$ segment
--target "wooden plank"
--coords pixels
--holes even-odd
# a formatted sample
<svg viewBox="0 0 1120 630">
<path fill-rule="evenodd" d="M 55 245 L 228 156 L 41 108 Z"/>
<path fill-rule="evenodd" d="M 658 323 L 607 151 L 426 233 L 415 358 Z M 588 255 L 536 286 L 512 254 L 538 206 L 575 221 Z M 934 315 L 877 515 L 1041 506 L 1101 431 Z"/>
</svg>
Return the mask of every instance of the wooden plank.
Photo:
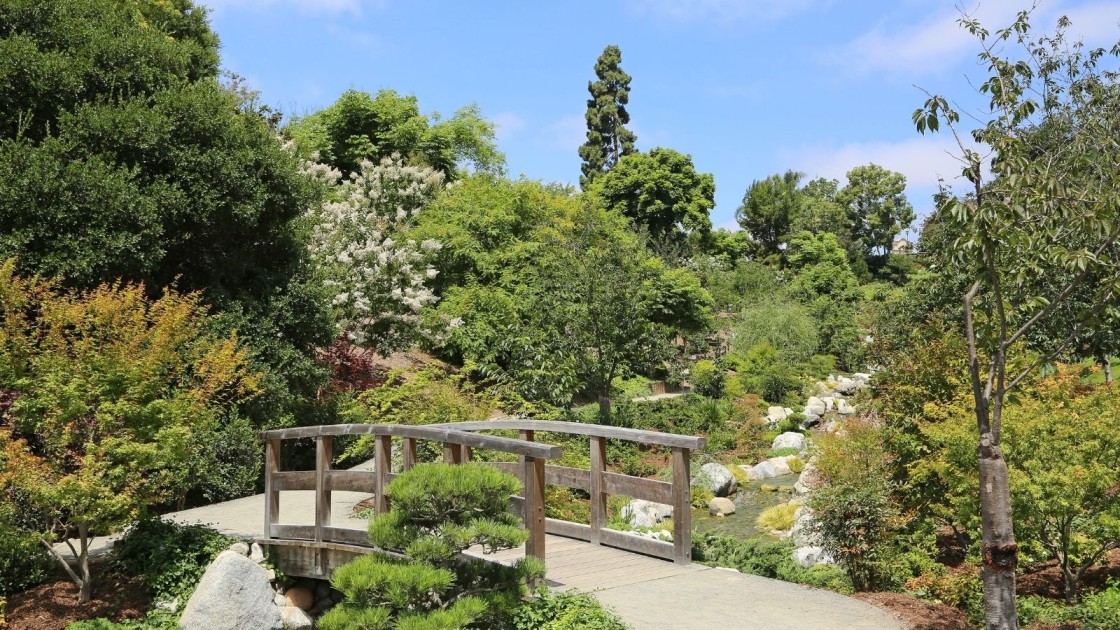
<svg viewBox="0 0 1120 630">
<path fill-rule="evenodd" d="M 591 475 L 590 471 L 576 468 L 557 466 L 545 466 L 545 478 L 546 484 L 573 488 L 589 492 Z"/>
<path fill-rule="evenodd" d="M 375 440 L 375 450 L 374 465 L 375 487 L 374 508 L 375 514 L 383 514 L 389 510 L 386 493 L 386 489 L 389 483 L 388 476 L 391 472 L 392 444 L 390 435 L 376 435 Z"/>
<path fill-rule="evenodd" d="M 607 517 L 607 493 L 604 487 L 603 473 L 605 472 L 606 452 L 606 438 L 598 436 L 592 436 L 590 440 L 590 451 L 591 469 L 589 473 L 590 513 L 589 539 L 592 544 L 597 545 L 601 543 L 600 531 L 606 527 Z"/>
<path fill-rule="evenodd" d="M 459 464 L 463 463 L 463 452 L 460 444 L 445 443 L 443 449 L 443 462 L 450 464 Z"/>
<path fill-rule="evenodd" d="M 483 462 L 484 464 L 495 468 L 503 472 L 516 476 L 520 475 L 523 464 L 515 462 Z M 546 465 L 546 476 L 548 467 Z"/>
<path fill-rule="evenodd" d="M 316 485 L 316 471 L 311 470 L 309 471 L 288 471 L 278 472 L 273 474 L 273 484 L 272 489 L 278 491 L 308 491 L 315 490 Z"/>
<path fill-rule="evenodd" d="M 326 476 L 331 466 L 332 452 L 332 436 L 318 436 L 316 440 L 316 459 L 315 482 L 316 497 L 315 506 L 315 541 L 323 541 L 322 531 L 323 527 L 329 527 L 331 522 L 331 493 L 327 485 Z"/>
<path fill-rule="evenodd" d="M 278 473 L 281 442 L 277 439 L 266 441 L 264 478 L 265 482 L 264 494 L 265 498 L 264 521 L 264 537 L 271 538 L 271 526 L 278 520 L 279 508 L 279 490 L 275 485 L 275 478 Z"/>
<path fill-rule="evenodd" d="M 403 438 L 403 462 L 402 471 L 406 471 L 411 469 L 415 465 L 417 456 L 415 438 Z"/>
<path fill-rule="evenodd" d="M 672 504 L 674 508 L 673 519 L 674 552 L 672 559 L 679 564 L 689 564 L 691 560 L 691 515 L 690 476 L 690 451 L 686 448 L 674 448 L 672 452 L 673 486 L 673 499 Z"/>
<path fill-rule="evenodd" d="M 544 476 L 544 460 L 528 457 L 524 466 L 525 524 L 530 533 L 526 546 L 526 555 L 536 557 L 543 561 L 545 560 L 545 538 L 546 532 L 544 498 L 545 481 Z"/>
<path fill-rule="evenodd" d="M 325 473 L 327 490 L 359 492 L 372 494 L 376 494 L 376 480 L 374 471 L 354 470 L 330 470 Z"/>
<path fill-rule="evenodd" d="M 608 529 L 602 529 L 601 534 L 602 544 L 665 559 L 674 559 L 674 543 L 672 543 L 634 536 L 629 534 Z"/>
<path fill-rule="evenodd" d="M 637 499 L 642 499 L 664 504 L 673 505 L 674 489 L 673 484 L 661 481 L 630 476 L 616 473 L 605 472 L 601 474 L 604 492 L 608 494 L 628 496 Z"/>
<path fill-rule="evenodd" d="M 488 435 L 483 435 L 460 430 L 451 425 L 443 425 L 339 424 L 272 430 L 260 433 L 263 440 L 281 439 L 312 438 L 322 435 L 338 436 L 347 435 L 380 435 L 429 440 L 540 458 L 550 460 L 559 459 L 562 455 L 562 448 L 554 445 L 531 443 L 521 440 Z"/>
<path fill-rule="evenodd" d="M 509 430 L 523 430 L 604 437 L 660 446 L 688 448 L 694 450 L 703 449 L 708 441 L 702 436 L 689 436 L 666 433 L 600 425 L 554 421 L 518 419 L 496 420 L 447 423 L 426 426 L 452 427 L 460 431 Z"/>
<path fill-rule="evenodd" d="M 372 547 L 368 539 L 368 532 L 365 530 L 335 527 L 325 527 L 323 530 L 323 541 L 327 542 L 342 543 L 367 547 Z"/>
<path fill-rule="evenodd" d="M 583 541 L 590 540 L 591 533 L 591 527 L 588 525 L 555 519 L 545 518 L 545 529 L 546 533 L 554 535 L 577 539 Z"/>
<path fill-rule="evenodd" d="M 273 523 L 270 528 L 271 538 L 305 540 L 314 541 L 315 535 L 315 530 L 314 526 L 306 525 L 297 525 L 279 524 Z"/>
<path fill-rule="evenodd" d="M 466 445 L 460 446 L 461 456 L 462 463 L 469 463 L 471 460 L 472 450 L 470 446 Z"/>
</svg>

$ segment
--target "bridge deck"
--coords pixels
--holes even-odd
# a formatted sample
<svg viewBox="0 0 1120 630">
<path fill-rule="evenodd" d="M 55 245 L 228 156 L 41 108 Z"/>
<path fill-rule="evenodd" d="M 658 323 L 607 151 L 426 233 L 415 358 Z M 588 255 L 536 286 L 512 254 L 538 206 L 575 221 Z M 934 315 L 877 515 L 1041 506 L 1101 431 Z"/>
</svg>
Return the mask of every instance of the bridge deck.
<svg viewBox="0 0 1120 630">
<path fill-rule="evenodd" d="M 549 535 L 546 539 L 546 560 L 548 585 L 557 590 L 575 589 L 589 591 L 634 584 L 709 569 L 700 565 L 680 565 L 661 559 L 563 537 Z M 524 547 L 482 555 L 480 548 L 471 548 L 467 554 L 507 564 L 524 557 Z"/>
</svg>

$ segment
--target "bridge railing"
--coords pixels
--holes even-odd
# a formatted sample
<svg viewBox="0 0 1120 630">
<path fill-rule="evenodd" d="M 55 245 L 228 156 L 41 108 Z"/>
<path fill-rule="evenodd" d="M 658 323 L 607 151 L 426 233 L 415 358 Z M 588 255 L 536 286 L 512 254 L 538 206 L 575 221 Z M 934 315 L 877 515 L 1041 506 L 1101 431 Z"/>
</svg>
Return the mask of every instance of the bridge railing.
<svg viewBox="0 0 1120 630">
<path fill-rule="evenodd" d="M 688 564 L 691 560 L 691 514 L 690 461 L 691 451 L 705 448 L 706 438 L 591 424 L 521 419 L 507 419 L 432 425 L 463 431 L 517 430 L 522 441 L 533 442 L 538 432 L 586 436 L 589 442 L 590 470 L 552 465 L 540 461 L 544 473 L 536 473 L 535 480 L 543 477 L 545 484 L 578 489 L 590 495 L 590 522 L 585 524 L 549 518 L 545 518 L 545 532 L 668 559 L 681 564 Z M 640 537 L 607 528 L 607 499 L 609 495 L 619 495 L 671 505 L 673 509 L 673 543 Z M 671 482 L 642 478 L 611 472 L 606 469 L 606 446 L 608 438 L 670 448 L 673 477 Z M 493 464 L 513 474 L 529 470 L 521 464 Z"/>
<path fill-rule="evenodd" d="M 545 559 L 544 460 L 558 459 L 563 453 L 560 447 L 514 439 L 478 434 L 437 426 L 343 424 L 273 430 L 260 433 L 265 445 L 265 490 L 264 535 L 258 542 L 269 545 L 306 548 L 307 554 L 287 558 L 284 570 L 292 575 L 329 576 L 337 557 L 366 552 L 370 546 L 365 530 L 331 527 L 332 490 L 373 494 L 373 510 L 377 515 L 389 510 L 385 489 L 398 474 L 392 471 L 393 438 L 402 440 L 402 472 L 416 464 L 417 442 L 422 440 L 442 442 L 444 461 L 455 464 L 470 461 L 472 449 L 487 449 L 519 456 L 522 468 L 518 475 L 525 485 L 520 503 L 530 537 L 526 544 L 526 554 Z M 374 435 L 374 470 L 337 470 L 332 467 L 333 437 L 355 435 Z M 314 525 L 279 523 L 280 491 L 310 490 L 315 492 Z M 280 471 L 280 451 L 283 440 L 315 439 L 316 461 L 315 470 Z"/>
</svg>

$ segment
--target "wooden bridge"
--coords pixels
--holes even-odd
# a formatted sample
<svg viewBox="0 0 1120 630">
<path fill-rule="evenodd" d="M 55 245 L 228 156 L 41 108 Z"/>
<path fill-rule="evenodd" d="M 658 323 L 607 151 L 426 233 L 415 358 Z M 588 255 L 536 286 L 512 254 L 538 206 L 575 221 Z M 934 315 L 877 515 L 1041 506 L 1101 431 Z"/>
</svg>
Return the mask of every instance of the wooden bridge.
<svg viewBox="0 0 1120 630">
<path fill-rule="evenodd" d="M 257 542 L 269 546 L 280 569 L 288 575 L 326 579 L 338 567 L 360 554 L 372 552 L 365 529 L 335 526 L 332 520 L 332 494 L 340 491 L 368 494 L 375 513 L 387 512 L 386 485 L 417 462 L 418 442 L 437 443 L 442 449 L 443 461 L 454 465 L 471 461 L 476 451 L 485 450 L 517 456 L 518 462 L 487 462 L 518 477 L 523 483 L 523 495 L 511 497 L 510 510 L 522 517 L 530 535 L 524 548 L 487 556 L 498 561 L 510 561 L 524 554 L 540 558 L 546 562 L 549 581 L 561 588 L 593 589 L 611 584 L 632 583 L 689 572 L 691 550 L 690 453 L 705 446 L 706 438 L 587 424 L 516 419 L 418 426 L 356 424 L 316 426 L 262 432 L 266 444 L 264 534 Z M 673 542 L 658 541 L 607 528 L 607 496 L 620 495 L 673 505 Z M 645 479 L 606 470 L 606 447 L 608 438 L 671 449 L 672 482 Z M 545 517 L 545 488 L 549 485 L 580 489 L 590 496 L 590 522 L 584 524 Z M 337 470 L 332 467 L 333 438 L 340 436 L 374 436 L 373 470 Z M 589 445 L 590 469 L 580 469 L 549 464 L 562 456 L 561 447 L 535 441 L 538 433 L 586 436 Z M 314 491 L 314 522 L 280 522 L 280 491 Z M 314 438 L 316 459 L 315 470 L 288 471 L 279 469 L 284 441 Z M 518 432 L 518 438 L 489 435 L 488 431 Z M 399 440 L 397 471 L 393 466 L 394 440 Z"/>
</svg>

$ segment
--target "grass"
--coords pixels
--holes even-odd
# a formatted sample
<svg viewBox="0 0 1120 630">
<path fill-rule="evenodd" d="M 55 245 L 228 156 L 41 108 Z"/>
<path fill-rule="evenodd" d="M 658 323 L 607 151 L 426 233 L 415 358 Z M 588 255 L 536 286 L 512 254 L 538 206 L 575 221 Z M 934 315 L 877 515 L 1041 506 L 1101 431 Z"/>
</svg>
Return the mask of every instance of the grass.
<svg viewBox="0 0 1120 630">
<path fill-rule="evenodd" d="M 756 518 L 756 525 L 760 528 L 772 530 L 787 530 L 793 527 L 796 521 L 795 514 L 801 504 L 794 502 L 778 505 L 767 508 Z"/>
</svg>

